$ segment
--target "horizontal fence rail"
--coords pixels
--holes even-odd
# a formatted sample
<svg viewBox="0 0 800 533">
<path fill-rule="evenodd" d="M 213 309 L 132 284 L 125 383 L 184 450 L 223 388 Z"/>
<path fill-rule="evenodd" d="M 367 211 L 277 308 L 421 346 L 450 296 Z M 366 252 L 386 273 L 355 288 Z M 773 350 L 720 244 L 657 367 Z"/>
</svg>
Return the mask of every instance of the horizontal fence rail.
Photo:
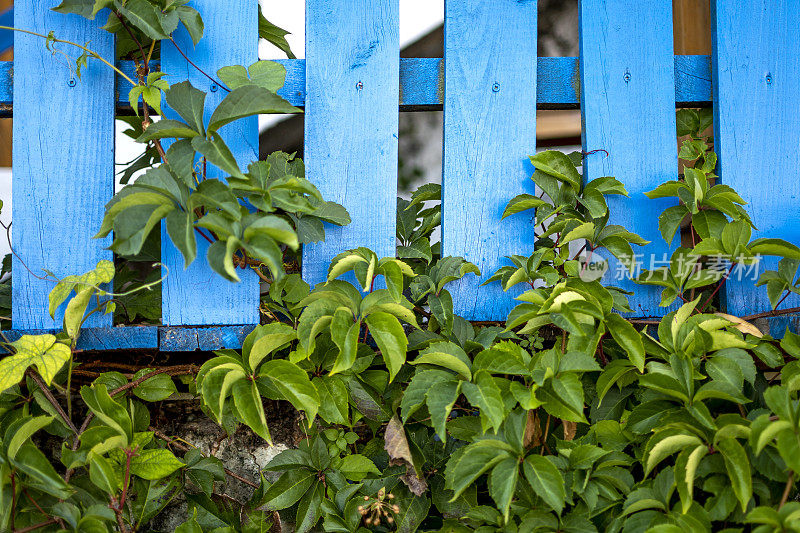
<svg viewBox="0 0 800 533">
<path fill-rule="evenodd" d="M 394 254 L 398 149 L 398 111 L 444 111 L 443 213 L 442 241 L 445 255 L 462 255 L 482 268 L 482 279 L 466 278 L 452 285 L 456 311 L 473 320 L 503 320 L 515 302 L 496 286 L 479 286 L 502 262 L 501 255 L 531 252 L 534 237 L 529 214 L 499 222 L 504 202 L 519 193 L 532 192 L 527 156 L 536 152 L 536 109 L 580 109 L 583 123 L 584 180 L 613 174 L 625 184 L 632 197 L 612 200 L 613 220 L 654 241 L 648 254 L 670 253 L 658 232 L 659 203 L 644 199 L 643 193 L 678 175 L 675 107 L 713 107 L 720 179 L 739 189 L 750 203 L 760 237 L 780 237 L 800 245 L 800 182 L 795 175 L 800 165 L 800 14 L 789 3 L 776 0 L 712 1 L 714 52 L 710 55 L 674 55 L 671 1 L 582 0 L 580 4 L 580 57 L 536 57 L 537 1 L 446 0 L 445 58 L 399 58 L 399 0 L 306 0 L 306 60 L 281 60 L 288 74 L 281 95 L 305 111 L 305 150 L 307 175 L 328 199 L 342 203 L 351 213 L 353 224 L 329 230 L 327 241 L 304 250 L 304 278 L 313 284 L 324 280 L 329 259 L 342 250 L 365 245 L 383 256 Z M 52 268 L 58 276 L 86 271 L 101 258 L 110 258 L 105 242 L 90 239 L 114 190 L 114 117 L 132 113 L 125 84 L 105 67 L 92 60 L 78 83 L 63 64 L 53 60 L 40 40 L 16 35 L 15 62 L 0 63 L 0 116 L 16 116 L 14 138 L 14 246 L 33 269 Z M 111 327 L 111 316 L 95 317 L 78 341 L 79 350 L 141 349 L 183 351 L 237 348 L 258 321 L 259 282 L 252 276 L 236 286 L 211 273 L 202 250 L 188 271 L 166 238 L 161 259 L 171 270 L 162 288 L 162 326 Z M 198 65 L 211 72 L 224 65 L 253 63 L 257 56 L 254 0 L 192 0 L 208 22 L 209 32 L 196 48 L 180 30 L 175 37 Z M 105 57 L 114 57 L 114 42 L 97 22 L 50 12 L 55 1 L 17 1 L 15 24 L 92 44 Z M 56 330 L 61 323 L 47 314 L 47 285 L 14 263 L 13 327 L 6 337 Z M 168 44 L 162 52 L 161 68 L 178 82 L 187 79 L 209 94 L 206 112 L 223 96 Z M 220 130 L 241 165 L 257 158 L 258 123 L 254 119 Z M 740 316 L 765 310 L 765 290 L 730 282 L 724 289 L 729 309 Z M 637 316 L 663 316 L 667 310 L 657 306 L 657 294 L 639 290 L 633 304 Z M 797 317 L 771 320 L 771 333 L 778 334 Z M 133 62 L 120 62 L 119 69 L 134 76 Z"/>
<path fill-rule="evenodd" d="M 400 58 L 400 86 L 399 109 L 403 111 L 431 111 L 442 110 L 444 95 L 444 60 L 440 58 Z M 537 109 L 578 109 L 580 105 L 579 57 L 539 57 L 537 61 Z M 702 107 L 712 105 L 711 57 L 706 55 L 675 55 L 675 102 L 678 107 Z M 286 84 L 278 93 L 293 105 L 304 109 L 306 100 L 306 60 L 302 59 L 276 60 L 287 68 Z M 8 117 L 13 115 L 13 82 L 14 62 L 0 62 L 0 116 Z M 132 114 L 126 92 L 118 93 L 117 113 L 123 115 Z M 120 61 L 117 66 L 130 77 L 136 73 L 133 61 Z M 125 87 L 127 82 L 118 78 L 117 87 Z M 161 68 L 157 62 L 152 62 L 154 70 Z"/>
</svg>

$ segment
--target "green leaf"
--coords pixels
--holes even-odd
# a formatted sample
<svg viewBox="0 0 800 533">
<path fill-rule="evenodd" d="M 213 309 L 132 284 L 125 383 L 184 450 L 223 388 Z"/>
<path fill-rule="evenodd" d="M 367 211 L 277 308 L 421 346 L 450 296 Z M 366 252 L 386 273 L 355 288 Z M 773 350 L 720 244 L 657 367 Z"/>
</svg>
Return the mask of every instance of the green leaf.
<svg viewBox="0 0 800 533">
<path fill-rule="evenodd" d="M 191 517 L 185 522 L 180 525 L 175 529 L 175 533 L 203 533 L 202 528 L 197 520 L 197 512 L 196 507 Z"/>
<path fill-rule="evenodd" d="M 131 458 L 130 467 L 130 473 L 146 480 L 157 480 L 166 477 L 186 465 L 174 455 L 171 451 L 164 449 L 146 449 L 138 452 Z"/>
<path fill-rule="evenodd" d="M 24 443 L 17 452 L 15 459 L 10 461 L 12 466 L 17 470 L 32 478 L 38 482 L 37 487 L 40 490 L 57 498 L 64 499 L 68 498 L 74 491 L 71 487 L 69 487 L 55 470 L 48 458 L 37 448 L 32 443 Z"/>
<path fill-rule="evenodd" d="M 505 521 L 509 521 L 509 515 L 510 505 L 516 489 L 519 475 L 519 459 L 516 457 L 509 457 L 499 462 L 492 470 L 489 477 L 489 491 L 499 510 L 503 515 Z"/>
<path fill-rule="evenodd" d="M 309 378 L 307 373 L 295 364 L 285 360 L 272 360 L 263 364 L 259 372 L 259 376 L 269 378 L 272 384 L 281 394 L 287 400 L 297 409 L 305 412 L 308 419 L 309 427 L 313 422 L 317 413 L 320 400 L 319 394 Z"/>
<path fill-rule="evenodd" d="M 800 260 L 800 248 L 788 242 L 781 239 L 767 238 L 758 238 L 747 245 L 750 252 L 756 255 L 761 255 L 776 256 L 791 259 Z"/>
<path fill-rule="evenodd" d="M 158 374 L 148 379 L 133 389 L 134 394 L 138 397 L 148 402 L 158 402 L 166 399 L 177 391 L 176 387 L 171 377 L 165 374 Z M 140 370 L 134 375 L 134 380 L 138 380 L 154 370 L 149 368 Z"/>
<path fill-rule="evenodd" d="M 16 353 L 0 360 L 0 392 L 4 392 L 20 382 L 23 378 L 25 371 L 31 366 L 35 366 L 47 385 L 51 384 L 54 377 L 71 357 L 71 351 L 68 346 L 57 341 L 55 335 L 24 335 L 11 344 Z"/>
<path fill-rule="evenodd" d="M 293 54 L 285 37 L 289 32 L 278 27 L 268 21 L 262 14 L 261 6 L 259 4 L 258 29 L 259 38 L 266 40 L 277 47 L 285 53 L 289 59 L 295 59 L 295 55 Z"/>
<path fill-rule="evenodd" d="M 613 339 L 624 349 L 627 354 L 629 359 L 640 372 L 644 371 L 645 357 L 644 343 L 641 336 L 631 324 L 620 316 L 614 313 L 609 313 L 606 317 L 606 325 Z"/>
<path fill-rule="evenodd" d="M 200 14 L 197 10 L 187 6 L 181 6 L 176 9 L 179 18 L 186 28 L 195 46 L 198 44 L 202 37 L 204 32 L 204 23 Z"/>
<path fill-rule="evenodd" d="M 255 382 L 247 379 L 243 379 L 235 382 L 232 386 L 232 393 L 237 411 L 241 417 L 244 423 L 248 425 L 256 434 L 271 444 L 272 442 L 260 393 Z"/>
<path fill-rule="evenodd" d="M 215 133 L 211 133 L 211 140 L 200 137 L 194 137 L 192 140 L 192 146 L 196 151 L 200 153 L 211 163 L 230 175 L 237 178 L 246 179 L 242 173 L 235 158 L 230 150 L 219 135 Z"/>
<path fill-rule="evenodd" d="M 336 424 L 347 425 L 349 418 L 349 396 L 347 388 L 341 377 L 335 376 L 322 376 L 314 377 L 312 381 L 320 396 L 319 416 L 324 420 L 330 424 Z"/>
<path fill-rule="evenodd" d="M 108 459 L 96 453 L 90 453 L 88 458 L 89 468 L 89 477 L 91 482 L 96 486 L 108 494 L 116 494 L 122 485 L 122 477 L 121 472 L 117 471 Z"/>
<path fill-rule="evenodd" d="M 439 342 L 441 343 L 434 343 L 428 348 L 423 351 L 411 364 L 415 365 L 426 364 L 438 366 L 452 370 L 468 381 L 472 381 L 472 373 L 469 366 L 469 359 L 460 347 L 451 343 Z M 462 356 L 457 352 L 461 352 Z"/>
<path fill-rule="evenodd" d="M 304 468 L 298 468 L 285 471 L 267 490 L 264 496 L 264 500 L 271 510 L 279 510 L 287 508 L 297 503 L 310 487 L 316 479 L 317 473 Z"/>
<path fill-rule="evenodd" d="M 158 8 L 145 0 L 128 0 L 124 5 L 118 1 L 115 6 L 119 11 L 128 21 L 147 35 L 151 39 L 156 40 L 169 39 L 169 34 L 165 32 L 164 28 L 162 24 L 163 15 Z"/>
<path fill-rule="evenodd" d="M 679 205 L 677 206 L 672 206 L 665 209 L 659 217 L 659 229 L 664 240 L 667 244 L 671 244 L 675 234 L 680 226 L 681 223 L 689 212 L 685 205 Z"/>
<path fill-rule="evenodd" d="M 551 150 L 547 150 L 530 157 L 531 162 L 535 168 L 549 175 L 557 178 L 571 185 L 575 192 L 580 191 L 582 179 L 575 166 L 566 154 L 558 151 Z"/>
<path fill-rule="evenodd" d="M 281 64 L 274 61 L 258 61 L 246 69 L 242 66 L 238 65 L 227 66 L 222 68 L 218 71 L 218 75 L 223 82 L 232 90 L 251 84 L 259 86 L 272 92 L 276 92 L 284 86 L 286 75 L 286 68 Z"/>
<path fill-rule="evenodd" d="M 560 515 L 565 505 L 566 496 L 564 480 L 560 472 L 551 461 L 544 457 L 539 455 L 531 454 L 524 459 L 523 466 L 523 472 L 526 479 L 533 489 L 536 494 L 540 497 L 553 509 Z"/>
<path fill-rule="evenodd" d="M 337 469 L 344 474 L 346 478 L 356 482 L 363 480 L 367 475 L 372 474 L 380 475 L 380 471 L 370 459 L 363 455 L 359 454 L 349 454 L 342 458 L 342 462 Z"/>
<path fill-rule="evenodd" d="M 185 121 L 186 125 L 200 135 L 205 135 L 204 120 L 204 114 L 206 94 L 202 91 L 196 88 L 188 81 L 183 82 L 172 85 L 166 93 L 166 100 L 169 107 L 173 110 Z M 166 121 L 162 120 L 148 128 L 148 132 L 152 127 Z M 185 135 L 174 135 L 177 137 L 182 137 Z M 195 135 L 188 135 L 192 137 Z"/>
<path fill-rule="evenodd" d="M 114 429 L 120 435 L 125 438 L 127 443 L 133 442 L 133 424 L 130 416 L 127 410 L 118 403 L 112 399 L 107 390 L 106 385 L 95 383 L 91 387 L 87 386 L 81 387 L 80 392 L 81 397 L 89 408 L 100 421 Z"/>
<path fill-rule="evenodd" d="M 265 88 L 254 85 L 246 85 L 231 91 L 223 100 L 212 114 L 208 128 L 208 132 L 215 132 L 225 125 L 241 118 L 263 114 L 291 114 L 301 112 L 298 108 L 294 107 L 281 97 Z"/>
<path fill-rule="evenodd" d="M 748 455 L 744 449 L 735 439 L 729 438 L 724 438 L 717 442 L 715 447 L 721 454 L 724 460 L 726 470 L 730 479 L 735 495 L 741 506 L 743 512 L 746 511 L 748 503 L 752 497 L 753 487 L 753 478 L 751 473 L 750 462 Z"/>
<path fill-rule="evenodd" d="M 395 316 L 387 312 L 380 311 L 372 313 L 364 319 L 371 335 L 383 356 L 389 375 L 390 382 L 393 380 L 406 360 L 408 340 L 401 324 Z"/>
<path fill-rule="evenodd" d="M 287 325 L 279 323 L 272 323 L 259 326 L 253 332 L 253 341 L 250 348 L 248 356 L 248 365 L 251 371 L 255 371 L 267 356 L 285 347 L 297 338 L 296 331 L 291 327 Z"/>
<path fill-rule="evenodd" d="M 445 473 L 448 488 L 451 488 L 454 492 L 451 502 L 455 501 L 460 495 L 484 473 L 511 455 L 506 444 L 496 440 L 483 440 L 469 445 L 454 465 L 449 464 Z"/>
<path fill-rule="evenodd" d="M 414 533 L 429 515 L 431 504 L 431 500 L 426 497 L 412 497 L 399 503 L 400 511 L 395 518 L 397 526 L 396 533 Z"/>
<path fill-rule="evenodd" d="M 304 533 L 310 530 L 315 526 L 323 512 L 321 508 L 325 495 L 325 486 L 321 481 L 314 484 L 312 489 L 308 490 L 299 502 L 296 518 L 296 526 L 295 531 L 299 533 Z"/>
<path fill-rule="evenodd" d="M 196 257 L 197 248 L 194 224 L 194 214 L 186 211 L 175 210 L 166 215 L 166 228 L 171 241 L 181 253 L 184 259 L 184 266 L 186 270 Z"/>
<path fill-rule="evenodd" d="M 517 213 L 531 209 L 535 209 L 549 204 L 543 200 L 535 196 L 528 194 L 523 194 L 517 196 L 510 201 L 505 208 L 501 218 L 502 219 Z"/>
<path fill-rule="evenodd" d="M 21 446 L 32 437 L 34 433 L 47 426 L 55 419 L 51 416 L 39 416 L 37 417 L 29 417 L 23 418 L 13 423 L 8 429 L 7 434 L 11 434 L 11 438 L 6 443 L 6 448 L 5 452 L 8 458 L 12 460 L 15 459 L 17 453 Z"/>
<path fill-rule="evenodd" d="M 659 463 L 664 459 L 678 451 L 688 447 L 694 448 L 704 443 L 695 435 L 683 433 L 678 430 L 668 428 L 658 432 L 651 437 L 647 444 L 644 452 L 645 466 L 645 476 Z"/>
<path fill-rule="evenodd" d="M 216 241 L 209 246 L 207 253 L 207 257 L 209 265 L 214 271 L 230 281 L 236 282 L 240 281 L 233 262 L 233 254 L 239 246 L 239 240 L 232 236 L 225 240 L 220 240 Z"/>
<path fill-rule="evenodd" d="M 140 143 L 146 143 L 156 139 L 175 138 L 193 138 L 198 137 L 199 133 L 189 126 L 181 121 L 170 119 L 163 119 L 159 121 L 152 123 L 136 141 Z"/>
<path fill-rule="evenodd" d="M 575 422 L 586 422 L 584 412 L 584 402 L 583 387 L 578 376 L 574 373 L 564 373 L 543 386 L 536 389 L 535 393 L 538 400 L 542 402 L 542 406 L 548 414 L 564 420 Z"/>
<path fill-rule="evenodd" d="M 429 388 L 426 394 L 426 404 L 431 417 L 431 424 L 442 442 L 446 442 L 446 424 L 451 411 L 459 395 L 462 382 L 451 377 L 446 381 L 440 382 Z"/>
<path fill-rule="evenodd" d="M 505 417 L 505 405 L 503 400 L 502 393 L 495 380 L 487 371 L 480 371 L 475 374 L 474 383 L 466 382 L 462 383 L 462 390 L 470 403 L 474 406 L 479 408 L 481 412 L 488 420 L 496 433 L 502 424 Z"/>
<path fill-rule="evenodd" d="M 679 454 L 676 460 L 674 469 L 676 486 L 681 500 L 682 507 L 682 511 L 685 515 L 689 510 L 693 502 L 693 492 L 694 482 L 698 466 L 703 457 L 708 454 L 708 446 L 701 444 L 693 448 L 684 448 Z"/>
</svg>

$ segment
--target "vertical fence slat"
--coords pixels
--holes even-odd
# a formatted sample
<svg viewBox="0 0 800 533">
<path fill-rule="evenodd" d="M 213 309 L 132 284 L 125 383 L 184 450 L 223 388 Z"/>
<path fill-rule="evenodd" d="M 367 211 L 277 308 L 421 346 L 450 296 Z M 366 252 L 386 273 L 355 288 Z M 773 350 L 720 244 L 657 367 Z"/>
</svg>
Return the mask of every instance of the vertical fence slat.
<svg viewBox="0 0 800 533">
<path fill-rule="evenodd" d="M 399 0 L 306 0 L 306 63 L 305 158 L 307 176 L 319 189 L 326 200 L 341 203 L 350 213 L 353 223 L 343 228 L 326 225 L 326 239 L 324 243 L 305 246 L 303 254 L 303 278 L 313 285 L 326 279 L 328 263 L 341 251 L 361 246 L 369 247 L 381 257 L 395 255 L 396 206 L 398 155 L 399 47 Z"/>
<path fill-rule="evenodd" d="M 652 242 L 643 249 L 633 246 L 634 254 L 647 253 L 636 258 L 642 268 L 661 267 L 671 254 L 658 229 L 658 215 L 675 202 L 671 200 L 649 200 L 643 194 L 665 181 L 677 179 L 677 163 L 672 12 L 672 1 L 658 0 L 645 2 L 626 0 L 580 0 L 581 76 L 581 103 L 583 126 L 583 147 L 586 152 L 605 150 L 587 155 L 584 160 L 584 179 L 590 180 L 604 176 L 613 176 L 623 182 L 631 197 L 609 197 L 610 224 L 619 224 Z M 635 316 L 663 315 L 667 310 L 659 307 L 660 287 L 636 286 L 629 278 L 619 279 L 624 268 L 613 260 L 604 281 L 627 290 L 636 289 L 636 294 L 629 299 Z M 680 235 L 675 235 L 672 249 L 679 244 Z"/>
<path fill-rule="evenodd" d="M 112 259 L 112 254 L 104 248 L 109 241 L 91 239 L 102 222 L 105 203 L 113 196 L 114 172 L 114 72 L 99 61 L 90 59 L 80 81 L 70 69 L 70 60 L 46 50 L 44 39 L 18 32 L 15 37 L 13 152 L 13 246 L 18 255 L 34 273 L 29 272 L 18 259 L 14 258 L 13 309 L 13 327 L 17 329 L 60 328 L 63 318 L 63 309 L 51 320 L 48 311 L 48 295 L 55 284 L 35 278 L 46 267 L 60 277 L 89 271 L 102 259 Z M 89 41 L 91 48 L 110 61 L 114 61 L 114 40 L 112 35 L 100 29 L 102 12 L 94 22 L 75 15 L 63 15 L 49 10 L 59 2 L 24 0 L 15 5 L 15 22 L 18 27 L 46 34 L 52 30 L 56 37 L 82 43 Z M 87 327 L 111 326 L 111 315 L 96 314 L 87 321 Z M 81 52 L 66 45 L 53 45 L 74 58 Z"/>
<path fill-rule="evenodd" d="M 231 283 L 212 271 L 206 258 L 209 244 L 202 238 L 197 239 L 197 260 L 184 271 L 184 261 L 180 253 L 169 240 L 164 225 L 162 225 L 162 261 L 170 272 L 163 285 L 162 308 L 162 323 L 169 325 L 222 325 L 258 323 L 259 288 L 258 277 L 249 269 L 239 270 L 240 283 Z M 257 60 L 257 3 L 250 0 L 195 0 L 190 4 L 201 13 L 205 23 L 205 35 L 195 48 L 182 26 L 176 33 L 176 42 L 197 66 L 215 78 L 218 69 L 224 66 L 237 64 L 247 67 Z M 161 67 L 171 85 L 188 79 L 195 87 L 207 92 L 206 119 L 227 93 L 190 64 L 170 42 L 163 45 Z M 222 128 L 220 133 L 243 169 L 259 157 L 257 116 L 237 121 Z M 225 178 L 225 173 L 209 164 L 207 177 L 212 178 Z M 165 110 L 166 116 L 171 116 L 169 110 Z"/>
<path fill-rule="evenodd" d="M 444 256 L 461 256 L 477 265 L 483 274 L 480 279 L 472 274 L 448 287 L 453 296 L 455 312 L 469 320 L 504 320 L 515 303 L 511 294 L 503 292 L 498 282 L 484 287 L 478 286 L 504 263 L 503 256 L 532 253 L 534 237 L 533 215 L 529 213 L 514 216 L 504 221 L 499 220 L 507 202 L 515 196 L 526 192 L 533 193 L 532 170 L 528 158 L 536 149 L 537 1 L 447 0 L 445 6 L 445 70 L 442 252 Z"/>
<path fill-rule="evenodd" d="M 761 237 L 782 238 L 800 246 L 800 181 L 797 176 L 800 160 L 800 12 L 795 2 L 772 0 L 750 0 L 737 2 L 712 2 L 712 11 L 715 148 L 719 156 L 718 172 L 722 182 L 734 188 L 750 204 L 745 206 L 758 230 L 753 232 L 753 238 Z M 770 310 L 770 305 L 764 287 L 755 288 L 753 276 L 743 271 L 741 281 L 736 274 L 726 283 L 727 311 L 741 316 Z M 765 258 L 759 266 L 759 272 L 777 269 L 777 260 Z M 792 295 L 781 307 L 799 306 L 800 299 Z M 775 327 L 773 333 L 783 333 L 782 328 Z"/>
</svg>

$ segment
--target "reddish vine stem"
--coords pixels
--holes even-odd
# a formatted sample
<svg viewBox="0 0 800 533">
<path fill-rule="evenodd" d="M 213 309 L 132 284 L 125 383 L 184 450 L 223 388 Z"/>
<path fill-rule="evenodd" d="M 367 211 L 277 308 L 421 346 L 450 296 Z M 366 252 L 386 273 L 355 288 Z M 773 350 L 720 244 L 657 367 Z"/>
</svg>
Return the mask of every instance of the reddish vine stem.
<svg viewBox="0 0 800 533">
<path fill-rule="evenodd" d="M 131 460 L 135 452 L 129 449 L 125 450 L 126 458 L 126 462 L 125 466 L 123 488 L 121 496 L 119 502 L 118 508 L 120 512 L 124 509 L 124 506 L 130 482 L 130 472 Z"/>
<path fill-rule="evenodd" d="M 724 285 L 730 276 L 731 272 L 736 265 L 737 264 L 732 262 L 730 267 L 724 278 L 720 282 L 715 289 L 702 305 L 700 306 L 699 311 L 701 312 L 705 310 L 705 309 L 710 303 L 713 298 Z"/>
<path fill-rule="evenodd" d="M 170 36 L 170 40 L 173 44 L 178 52 L 183 56 L 186 61 L 196 69 L 203 75 L 215 84 L 227 92 L 230 92 L 230 89 L 229 89 L 215 79 L 192 61 L 183 51 L 178 45 L 172 36 Z"/>
<path fill-rule="evenodd" d="M 54 518 L 46 521 L 23 528 L 12 531 L 15 533 L 26 533 L 40 529 L 53 524 L 56 524 L 57 522 Z"/>
</svg>

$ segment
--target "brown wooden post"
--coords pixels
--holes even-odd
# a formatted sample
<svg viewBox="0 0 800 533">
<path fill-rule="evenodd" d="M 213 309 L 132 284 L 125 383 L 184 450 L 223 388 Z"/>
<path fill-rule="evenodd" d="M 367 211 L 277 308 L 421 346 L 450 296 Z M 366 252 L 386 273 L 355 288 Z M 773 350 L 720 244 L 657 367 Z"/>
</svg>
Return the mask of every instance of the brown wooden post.
<svg viewBox="0 0 800 533">
<path fill-rule="evenodd" d="M 673 11 L 674 27 L 673 25 L 675 54 L 682 55 L 711 55 L 712 47 L 711 38 L 710 5 L 709 0 L 673 0 Z"/>
</svg>

